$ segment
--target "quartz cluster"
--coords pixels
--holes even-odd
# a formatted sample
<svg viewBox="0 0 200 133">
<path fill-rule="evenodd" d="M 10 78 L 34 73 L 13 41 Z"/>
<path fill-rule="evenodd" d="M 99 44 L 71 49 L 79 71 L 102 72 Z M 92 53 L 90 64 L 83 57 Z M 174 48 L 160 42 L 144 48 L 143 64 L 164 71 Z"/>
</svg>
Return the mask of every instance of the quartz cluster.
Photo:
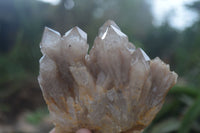
<svg viewBox="0 0 200 133">
<path fill-rule="evenodd" d="M 113 21 L 108 20 L 100 29 L 93 46 L 88 54 L 87 34 L 78 27 L 74 27 L 62 36 L 57 32 L 49 28 L 45 28 L 40 47 L 43 54 L 42 58 L 40 60 L 40 74 L 38 78 L 41 89 L 56 128 L 56 133 L 75 133 L 76 130 L 80 128 L 88 128 L 94 133 L 139 133 L 143 131 L 143 129 L 149 125 L 162 106 L 166 95 L 170 88 L 176 83 L 177 75 L 176 73 L 170 71 L 169 65 L 167 65 L 158 58 L 151 60 L 141 48 L 136 48 L 133 44 L 128 41 L 128 38 Z"/>
</svg>

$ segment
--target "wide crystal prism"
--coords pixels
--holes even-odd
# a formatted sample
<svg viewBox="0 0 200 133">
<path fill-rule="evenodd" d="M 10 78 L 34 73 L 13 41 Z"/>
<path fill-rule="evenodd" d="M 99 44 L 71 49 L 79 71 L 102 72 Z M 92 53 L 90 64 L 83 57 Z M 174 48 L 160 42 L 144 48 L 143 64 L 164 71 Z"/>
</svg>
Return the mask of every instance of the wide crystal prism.
<svg viewBox="0 0 200 133">
<path fill-rule="evenodd" d="M 166 95 L 170 88 L 176 83 L 177 75 L 176 73 L 170 71 L 169 65 L 167 65 L 158 58 L 151 60 L 141 48 L 136 48 L 133 44 L 129 42 L 127 37 L 113 21 L 109 20 L 100 28 L 99 33 L 95 40 L 92 48 L 88 54 L 87 34 L 79 28 L 75 27 L 70 30 L 62 37 L 59 33 L 49 28 L 45 28 L 40 47 L 43 54 L 42 58 L 40 60 L 40 73 L 38 80 L 45 100 L 47 104 L 56 129 L 56 133 L 74 133 L 81 128 L 87 128 L 96 133 L 140 133 L 149 125 L 162 106 Z"/>
</svg>

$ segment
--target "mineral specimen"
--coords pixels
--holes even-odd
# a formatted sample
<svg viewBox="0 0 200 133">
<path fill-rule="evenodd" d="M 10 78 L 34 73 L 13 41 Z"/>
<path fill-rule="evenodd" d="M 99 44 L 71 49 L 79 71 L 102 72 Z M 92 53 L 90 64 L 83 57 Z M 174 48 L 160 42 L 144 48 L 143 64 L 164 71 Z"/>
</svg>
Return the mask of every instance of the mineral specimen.
<svg viewBox="0 0 200 133">
<path fill-rule="evenodd" d="M 164 63 L 158 58 L 151 60 L 141 48 L 136 48 L 133 44 L 128 41 L 128 38 L 113 21 L 109 20 L 100 28 L 99 33 L 95 40 L 92 48 L 88 54 L 87 34 L 78 27 L 74 27 L 62 36 L 57 32 L 49 28 L 45 28 L 41 44 L 41 50 L 43 54 L 42 58 L 40 60 L 40 74 L 38 79 L 46 102 L 54 122 L 57 133 L 73 133 L 80 128 L 85 128 L 89 129 L 94 133 L 139 133 L 143 131 L 143 129 L 149 125 L 162 106 L 166 95 L 170 88 L 176 83 L 177 75 L 176 73 L 170 71 L 169 66 Z"/>
</svg>

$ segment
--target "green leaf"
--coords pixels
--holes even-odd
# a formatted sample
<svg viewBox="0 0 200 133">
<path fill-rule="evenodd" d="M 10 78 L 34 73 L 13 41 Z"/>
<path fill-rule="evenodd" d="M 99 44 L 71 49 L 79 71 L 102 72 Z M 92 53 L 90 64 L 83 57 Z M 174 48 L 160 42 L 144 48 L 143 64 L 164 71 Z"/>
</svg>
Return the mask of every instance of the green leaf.
<svg viewBox="0 0 200 133">
<path fill-rule="evenodd" d="M 189 133 L 192 123 L 198 118 L 199 115 L 200 117 L 200 95 L 199 95 L 193 104 L 194 105 L 191 105 L 185 114 L 181 123 L 181 125 L 179 129 L 178 133 Z"/>
<path fill-rule="evenodd" d="M 180 121 L 176 120 L 178 119 L 171 118 L 166 120 L 165 120 L 154 126 L 154 127 L 151 132 L 152 133 L 167 133 L 172 132 L 178 130 L 178 129 L 180 125 Z"/>
<path fill-rule="evenodd" d="M 175 86 L 168 92 L 171 94 L 185 94 L 193 97 L 197 97 L 200 92 L 200 90 L 192 87 L 184 86 Z"/>
</svg>

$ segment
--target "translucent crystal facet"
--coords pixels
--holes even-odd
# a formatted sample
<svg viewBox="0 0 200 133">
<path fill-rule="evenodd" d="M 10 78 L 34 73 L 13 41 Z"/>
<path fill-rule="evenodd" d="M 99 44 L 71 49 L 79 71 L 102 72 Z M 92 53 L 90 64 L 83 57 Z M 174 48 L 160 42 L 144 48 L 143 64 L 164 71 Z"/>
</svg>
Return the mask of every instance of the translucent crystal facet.
<svg viewBox="0 0 200 133">
<path fill-rule="evenodd" d="M 48 28 L 45 29 L 41 43 L 41 49 L 43 56 L 40 60 L 40 73 L 38 80 L 43 93 L 44 98 L 47 104 L 55 125 L 57 133 L 72 133 L 81 128 L 87 128 L 96 133 L 137 133 L 142 132 L 145 127 L 147 127 L 161 108 L 163 104 L 166 95 L 170 88 L 176 83 L 177 75 L 176 73 L 170 71 L 169 66 L 164 63 L 158 58 L 151 60 L 141 48 L 136 49 L 134 45 L 128 41 L 128 38 L 113 21 L 109 20 L 99 29 L 99 34 L 96 38 L 92 48 L 88 54 L 87 34 L 79 28 L 75 27 L 70 30 L 62 37 L 59 33 Z"/>
</svg>

